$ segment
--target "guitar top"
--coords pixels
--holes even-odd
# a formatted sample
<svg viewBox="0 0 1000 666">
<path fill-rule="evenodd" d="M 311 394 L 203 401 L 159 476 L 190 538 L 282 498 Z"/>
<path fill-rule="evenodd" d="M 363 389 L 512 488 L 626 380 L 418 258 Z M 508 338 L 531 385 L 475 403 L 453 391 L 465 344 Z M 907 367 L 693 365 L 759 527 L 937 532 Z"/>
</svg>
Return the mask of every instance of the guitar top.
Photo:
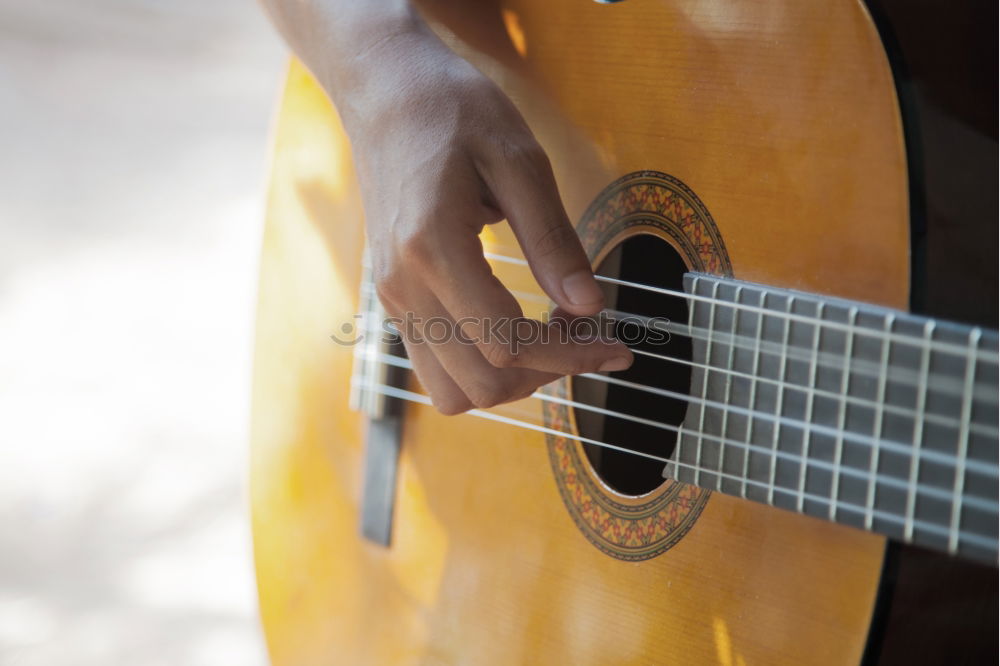
<svg viewBox="0 0 1000 666">
<path fill-rule="evenodd" d="M 945 200 L 949 173 L 930 159 L 955 154 L 964 144 L 928 147 L 912 119 L 938 88 L 911 86 L 900 69 L 927 25 L 901 19 L 902 4 L 856 2 L 636 0 L 607 5 L 577 0 L 515 1 L 474 6 L 457 18 L 427 4 L 441 37 L 500 85 L 521 111 L 551 159 L 562 196 L 605 291 L 608 323 L 622 340 L 636 331 L 636 364 L 627 371 L 562 378 L 523 401 L 449 418 L 433 411 L 375 298 L 364 254 L 363 213 L 347 138 L 335 111 L 309 73 L 293 61 L 278 115 L 262 262 L 255 365 L 251 500 L 262 618 L 273 663 L 714 663 L 729 664 L 962 663 L 995 654 L 997 527 L 997 350 L 995 273 L 977 285 L 942 269 L 941 228 L 984 194 Z M 480 236 L 494 272 L 533 317 L 549 310 L 507 226 L 498 223 Z M 966 106 L 964 120 L 993 132 L 983 163 L 996 168 L 996 130 Z M 995 196 L 976 214 L 996 251 Z M 989 290 L 987 307 L 965 290 L 953 298 L 937 284 Z"/>
</svg>

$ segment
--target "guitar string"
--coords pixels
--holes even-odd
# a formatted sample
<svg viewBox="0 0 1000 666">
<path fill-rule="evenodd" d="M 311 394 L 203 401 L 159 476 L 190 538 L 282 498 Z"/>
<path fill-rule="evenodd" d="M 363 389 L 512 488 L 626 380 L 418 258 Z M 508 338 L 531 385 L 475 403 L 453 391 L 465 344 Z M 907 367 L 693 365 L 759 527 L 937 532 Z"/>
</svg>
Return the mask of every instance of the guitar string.
<svg viewBox="0 0 1000 666">
<path fill-rule="evenodd" d="M 966 345 L 937 340 L 915 340 L 910 337 L 896 333 L 856 327 L 848 323 L 818 320 L 813 317 L 790 312 L 782 312 L 757 305 L 717 300 L 717 298 L 623 280 L 616 278 L 595 274 L 595 279 L 610 284 L 627 287 L 682 299 L 688 301 L 702 302 L 736 310 L 744 310 L 775 318 L 783 318 L 802 323 L 840 330 L 844 332 L 873 338 L 880 341 L 888 336 L 889 341 L 920 348 L 929 345 L 932 350 L 950 354 L 964 358 L 970 353 Z M 530 265 L 525 259 L 503 255 L 491 252 L 484 252 L 484 258 L 530 269 Z M 981 362 L 1000 363 L 1000 354 L 991 350 L 976 348 L 973 352 Z M 366 259 L 363 264 L 364 268 L 370 269 L 371 265 Z M 642 315 L 628 314 L 629 317 L 641 317 Z M 760 289 L 768 289 L 767 285 L 760 285 Z"/>
<path fill-rule="evenodd" d="M 661 462 L 667 465 L 718 475 L 738 483 L 743 483 L 768 488 L 766 483 L 740 477 L 713 469 L 704 468 L 694 464 L 683 463 L 658 456 L 630 450 L 616 445 L 580 436 L 560 430 L 534 424 L 487 411 L 476 409 L 464 413 L 467 415 L 494 421 L 521 428 L 551 435 L 565 437 L 576 441 L 643 457 Z M 386 396 L 430 406 L 432 402 L 427 396 L 383 384 L 373 383 L 361 387 Z M 805 499 L 824 504 L 835 504 L 838 508 L 864 515 L 868 508 L 844 500 L 825 497 L 805 492 Z M 996 540 L 959 528 L 959 542 L 992 550 L 997 550 Z M 949 537 L 952 531 L 921 519 L 912 519 L 915 528 L 943 537 Z M 873 514 L 878 519 L 901 525 L 905 523 L 906 519 L 876 508 Z M 798 497 L 798 491 L 779 487 L 774 491 Z"/>
<path fill-rule="evenodd" d="M 783 390 L 795 390 L 811 395 L 815 395 L 838 401 L 843 400 L 863 408 L 874 409 L 878 408 L 878 403 L 871 399 L 845 395 L 816 387 L 796 384 L 780 379 L 756 376 L 735 370 L 713 366 L 663 354 L 659 354 L 630 346 L 632 352 L 638 355 L 701 369 L 707 372 L 714 372 L 751 381 L 759 381 L 774 385 Z M 962 426 L 957 418 L 924 410 L 919 414 L 928 422 L 947 427 L 957 428 Z M 1000 435 L 1000 430 L 992 426 L 972 422 L 969 426 L 971 432 L 984 436 L 995 437 Z M 918 416 L 916 409 L 895 405 L 886 404 L 882 407 L 888 412 L 901 416 L 911 418 Z M 856 361 L 851 363 L 851 374 L 864 377 L 877 378 L 876 372 L 866 375 L 858 370 Z M 384 333 L 389 332 L 384 328 L 372 327 L 366 322 L 362 332 L 369 333 Z M 616 319 L 628 317 L 643 317 L 639 315 L 631 315 L 615 310 L 608 309 L 604 311 L 616 315 Z M 370 282 L 362 286 L 366 294 L 374 296 L 375 292 Z M 764 353 L 779 354 L 780 352 L 757 349 L 754 344 L 754 353 Z M 521 294 L 542 300 L 541 296 L 511 291 L 516 295 Z M 827 363 L 823 368 L 842 370 L 843 364 L 833 367 Z"/>
<path fill-rule="evenodd" d="M 676 357 L 654 353 L 630 347 L 634 354 L 701 369 L 706 372 L 716 372 L 752 381 L 766 382 L 783 390 L 794 390 L 838 401 L 842 400 L 860 407 L 875 409 L 876 401 L 843 394 L 807 385 L 800 385 L 765 377 L 756 377 L 748 373 L 716 367 Z M 947 427 L 960 427 L 959 419 L 925 411 L 922 414 L 923 420 Z M 922 416 L 916 409 L 887 404 L 883 406 L 885 411 L 904 417 L 915 417 Z M 1000 435 L 1000 429 L 983 424 L 972 423 L 969 431 L 982 435 L 995 437 Z"/>
<path fill-rule="evenodd" d="M 778 417 L 771 413 L 735 407 L 682 394 L 599 374 L 588 373 L 577 376 L 584 378 L 641 390 L 653 391 L 665 397 L 712 407 L 724 413 L 739 413 L 750 419 L 760 419 L 801 429 L 808 427 L 814 432 L 821 432 L 824 427 L 785 417 Z M 412 362 L 407 358 L 384 353 L 365 350 L 360 352 L 363 358 L 378 361 L 408 370 L 413 370 Z M 955 456 L 928 449 L 921 449 L 918 455 L 924 460 L 952 468 L 958 465 Z M 994 466 L 973 460 L 965 463 L 967 473 L 974 473 L 991 478 L 997 477 L 1000 472 Z M 914 455 L 913 446 L 890 440 L 878 440 L 882 450 L 904 455 Z M 830 436 L 839 435 L 863 445 L 875 445 L 873 437 L 852 433 L 843 433 L 826 427 Z M 703 435 L 732 446 L 747 447 L 745 443 L 709 434 Z M 633 420 L 642 418 L 615 411 L 612 416 Z M 779 451 L 779 457 L 787 457 L 791 460 L 800 461 L 801 457 Z M 589 410 L 603 409 L 584 403 L 573 405 Z M 666 424 L 659 425 L 679 433 L 677 427 Z M 950 499 L 951 491 L 940 494 L 941 499 Z M 909 487 L 900 480 L 899 487 L 905 489 Z M 764 452 L 770 454 L 773 449 L 765 447 Z M 862 477 L 867 480 L 870 475 L 866 474 Z M 833 465 L 829 464 L 829 470 L 833 470 Z M 825 469 L 826 461 L 816 461 L 823 463 Z M 876 477 L 890 479 L 894 477 Z"/>
<path fill-rule="evenodd" d="M 720 334 L 701 327 L 672 323 L 656 322 L 655 330 L 693 339 L 706 340 L 711 336 L 713 340 L 722 344 L 738 346 L 742 349 L 751 349 L 754 345 L 753 336 Z M 947 397 L 961 397 L 962 386 L 960 381 L 949 377 L 940 377 L 932 383 L 934 392 Z M 785 348 L 771 341 L 762 341 L 759 352 L 781 358 L 783 355 L 804 356 L 804 352 L 793 347 Z M 878 364 L 858 359 L 852 359 L 852 374 L 878 379 L 879 375 Z M 909 385 L 916 382 L 918 372 L 891 366 L 888 378 L 890 382 Z M 979 382 L 974 387 L 973 401 L 988 401 L 995 400 L 996 386 Z M 617 315 L 617 319 L 652 321 L 652 317 L 607 309 L 603 312 Z M 835 361 L 835 356 L 828 353 L 821 353 L 821 357 L 827 360 L 819 365 L 826 370 L 840 371 L 843 364 Z M 511 292 L 515 295 L 529 296 L 534 300 L 542 300 L 542 297 L 524 292 Z M 373 284 L 367 281 L 361 287 L 375 293 Z M 813 326 L 824 327 L 824 322 L 810 321 Z M 769 313 L 781 318 L 785 313 Z M 734 304 L 718 303 L 719 306 L 735 306 Z M 809 360 L 805 358 L 795 358 L 794 360 Z M 861 333 L 863 329 L 857 328 L 856 332 Z"/>
<path fill-rule="evenodd" d="M 854 328 L 847 324 L 833 321 L 818 321 L 812 317 L 795 313 L 784 313 L 751 304 L 720 302 L 716 298 L 633 282 L 596 274 L 595 279 L 611 284 L 637 289 L 697 302 L 714 303 L 718 305 L 774 317 L 785 318 L 803 323 L 822 326 L 866 336 L 881 340 L 886 337 L 892 342 L 920 348 L 929 344 L 933 350 L 958 356 L 964 358 L 970 353 L 966 346 L 938 340 L 915 340 L 897 333 Z M 522 259 L 484 251 L 485 258 L 501 262 L 530 268 L 529 262 Z M 1000 361 L 1000 354 L 990 350 L 976 349 L 974 352 L 980 361 L 996 363 Z"/>
<path fill-rule="evenodd" d="M 838 326 L 838 322 L 823 322 L 821 319 L 802 316 L 795 316 L 794 313 L 786 312 L 786 328 L 790 321 L 794 320 L 803 321 L 815 327 L 814 336 L 823 328 L 832 329 L 845 328 L 853 335 L 864 335 L 881 339 L 883 352 L 883 357 L 890 342 L 894 341 L 911 346 L 921 348 L 934 348 L 946 352 L 950 351 L 948 343 L 943 343 L 939 341 L 934 341 L 930 344 L 921 344 L 891 332 L 891 325 L 887 323 L 882 336 L 870 331 L 852 326 L 845 327 L 842 325 Z M 735 313 L 742 311 L 746 311 L 755 312 L 759 314 L 758 318 L 762 320 L 766 316 L 775 316 L 774 312 L 758 306 L 752 306 L 739 303 L 722 303 L 720 304 L 714 293 L 712 298 L 690 294 L 638 284 L 612 278 L 605 278 L 605 276 L 597 276 L 599 280 L 603 278 L 606 282 L 626 287 L 641 289 L 697 302 L 706 302 L 712 305 L 713 310 L 718 304 L 724 307 L 728 306 L 733 310 L 735 319 Z M 996 356 L 991 352 L 980 350 L 976 344 L 961 350 L 967 360 L 967 364 L 970 368 L 974 358 L 978 357 L 991 358 Z M 975 391 L 974 380 L 966 379 L 965 393 L 961 394 L 965 402 L 969 403 L 974 399 L 973 394 L 979 397 L 980 391 Z M 951 530 L 941 530 L 949 536 L 949 544 L 951 551 L 957 547 L 958 529 L 958 521 L 953 520 L 953 524 Z M 869 501 L 866 507 L 864 507 L 866 522 L 866 526 L 870 527 L 873 519 L 877 513 L 882 513 L 873 507 L 873 502 Z M 494 259 L 527 266 L 526 261 L 493 255 Z M 887 367 L 884 367 L 882 372 L 877 375 L 880 377 L 880 384 L 883 386 L 888 379 L 887 375 Z M 798 503 L 801 505 L 804 500 L 802 492 L 804 489 L 800 483 L 800 487 L 798 497 Z M 749 456 L 754 447 L 751 444 L 745 447 L 745 456 Z M 869 471 L 873 477 L 870 482 L 870 484 L 874 483 L 878 476 L 875 470 Z M 804 459 L 800 464 L 804 472 L 809 463 L 808 459 Z M 967 434 L 970 428 L 970 424 L 966 421 L 961 425 Z M 715 473 L 719 474 L 719 481 L 720 485 L 723 474 L 721 469 L 716 471 L 708 470 L 711 473 Z M 689 337 L 693 337 L 691 334 L 696 332 L 695 327 L 689 327 L 687 331 Z M 885 409 L 884 401 L 879 401 L 878 406 L 880 412 Z M 726 444 L 725 440 L 721 440 L 720 452 L 724 452 Z M 688 396 L 674 395 L 668 396 L 678 399 L 685 400 Z M 779 452 L 775 446 L 773 453 L 775 457 L 779 457 Z M 728 410 L 723 405 L 718 405 L 718 407 L 728 414 Z M 670 360 L 681 361 L 671 357 L 662 357 L 666 360 Z M 696 479 L 702 469 L 696 467 Z M 901 482 L 897 482 L 909 491 L 910 488 Z M 787 354 L 783 353 L 781 355 L 782 360 L 787 359 Z M 733 347 L 737 340 L 737 336 L 733 335 Z M 831 505 L 835 507 L 840 503 L 837 501 L 834 501 Z M 914 522 L 910 522 L 909 531 L 913 529 Z M 886 359 L 882 358 L 882 366 L 886 366 Z M 709 330 L 707 335 L 711 337 L 714 331 Z M 841 368 L 843 364 L 836 364 L 834 368 Z M 648 352 L 649 356 L 660 357 L 660 356 Z M 816 393 L 809 392 L 809 397 L 812 398 Z M 749 418 L 753 418 L 752 412 L 748 412 Z M 784 420 L 779 418 L 776 422 L 779 424 Z M 812 363 L 816 363 L 819 360 L 814 358 Z M 748 479 L 742 479 L 743 483 L 747 483 Z M 591 406 L 580 405 L 581 407 L 586 408 Z M 875 445 L 878 446 L 879 442 L 875 440 Z M 848 367 L 854 364 L 848 362 Z M 959 500 L 966 500 L 963 496 Z M 705 368 L 709 371 L 713 368 Z M 734 447 L 737 444 L 729 444 Z M 639 452 L 631 452 L 636 455 Z M 795 460 L 794 456 L 788 456 Z M 642 388 L 648 389 L 651 387 L 644 387 Z M 681 333 L 675 330 L 674 333 Z M 914 520 L 909 517 L 909 521 Z M 810 427 L 807 423 L 806 428 Z M 965 470 L 963 470 L 963 479 L 964 475 Z M 902 520 L 906 523 L 907 519 Z M 954 514 L 955 508 L 952 509 Z M 967 461 L 960 461 L 964 463 Z"/>
<path fill-rule="evenodd" d="M 818 433 L 842 438 L 864 445 L 872 445 L 878 442 L 892 450 L 903 453 L 908 453 L 911 447 L 905 443 L 877 439 L 869 435 L 841 431 L 830 426 L 806 423 L 800 419 L 763 413 L 756 410 L 730 405 L 713 400 L 709 400 L 669 390 L 596 373 L 585 373 L 575 376 L 617 385 L 643 392 L 717 409 L 724 411 L 731 411 L 752 418 L 760 418 L 799 428 L 808 427 Z M 940 452 L 929 450 L 923 452 L 934 462 L 945 464 L 952 464 L 952 460 Z M 977 469 L 983 464 L 976 461 L 970 461 L 971 469 Z M 983 466 L 996 476 L 998 472 L 991 467 Z M 874 403 L 869 407 L 877 409 L 878 403 Z M 791 388 L 797 386 L 781 382 Z"/>
<path fill-rule="evenodd" d="M 813 353 L 804 349 L 733 332 L 716 331 L 712 329 L 656 319 L 652 317 L 624 312 L 616 309 L 604 308 L 601 313 L 608 316 L 611 321 L 634 325 L 637 320 L 645 327 L 654 331 L 707 342 L 745 351 L 750 351 L 809 364 L 813 363 Z M 851 373 L 857 376 L 878 379 L 883 375 L 881 364 L 863 359 L 850 359 Z M 919 372 L 908 368 L 888 367 L 887 380 L 891 383 L 911 385 L 918 380 Z M 952 396 L 961 396 L 965 385 L 957 378 L 939 377 L 933 389 L 937 393 Z M 827 370 L 839 371 L 844 365 L 839 354 L 818 351 L 817 366 Z M 975 400 L 996 400 L 996 386 L 980 382 L 975 384 Z M 548 298 L 526 292 L 510 290 L 515 296 L 549 304 Z M 813 329 L 821 335 L 824 331 L 823 326 L 813 324 Z M 734 322 L 738 317 L 740 311 L 736 310 L 733 317 Z M 646 355 L 656 355 L 647 351 Z"/>
</svg>

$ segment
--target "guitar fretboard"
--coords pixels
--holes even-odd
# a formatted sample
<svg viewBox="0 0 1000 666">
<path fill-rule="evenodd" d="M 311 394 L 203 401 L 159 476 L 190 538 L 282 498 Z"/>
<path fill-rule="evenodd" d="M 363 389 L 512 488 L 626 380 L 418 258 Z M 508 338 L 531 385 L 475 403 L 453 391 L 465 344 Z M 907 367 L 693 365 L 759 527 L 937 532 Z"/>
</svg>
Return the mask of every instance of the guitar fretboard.
<svg viewBox="0 0 1000 666">
<path fill-rule="evenodd" d="M 873 306 L 692 273 L 684 281 L 691 295 L 689 328 L 694 340 L 692 390 L 693 399 L 674 456 L 680 465 L 669 465 L 664 474 L 706 488 L 862 528 L 897 539 L 993 562 L 997 559 L 998 523 L 998 340 L 996 332 L 932 320 Z"/>
</svg>

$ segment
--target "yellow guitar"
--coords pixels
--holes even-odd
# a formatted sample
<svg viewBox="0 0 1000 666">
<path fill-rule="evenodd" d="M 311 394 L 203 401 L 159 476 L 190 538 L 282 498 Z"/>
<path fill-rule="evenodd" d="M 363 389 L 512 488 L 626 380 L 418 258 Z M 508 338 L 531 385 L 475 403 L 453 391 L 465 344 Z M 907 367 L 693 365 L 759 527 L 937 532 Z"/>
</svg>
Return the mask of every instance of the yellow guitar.
<svg viewBox="0 0 1000 666">
<path fill-rule="evenodd" d="M 936 551 L 947 561 L 984 561 L 994 580 L 997 551 L 997 332 L 906 315 L 910 282 L 910 217 L 906 151 L 892 72 L 870 15 L 859 2 L 642 0 L 606 5 L 575 0 L 513 1 L 482 21 L 513 55 L 498 61 L 441 25 L 441 35 L 510 94 L 552 160 L 563 199 L 599 275 L 620 332 L 661 324 L 666 342 L 636 344 L 637 364 L 626 372 L 566 378 L 517 403 L 448 418 L 434 411 L 398 348 L 378 326 L 378 309 L 365 268 L 362 211 L 348 143 L 335 111 L 304 67 L 291 64 L 276 125 L 257 322 L 251 481 L 254 539 L 263 624 L 274 664 L 849 664 L 872 654 L 887 538 Z M 548 309 L 507 228 L 502 223 L 484 230 L 483 243 L 497 275 L 535 315 Z"/>
</svg>

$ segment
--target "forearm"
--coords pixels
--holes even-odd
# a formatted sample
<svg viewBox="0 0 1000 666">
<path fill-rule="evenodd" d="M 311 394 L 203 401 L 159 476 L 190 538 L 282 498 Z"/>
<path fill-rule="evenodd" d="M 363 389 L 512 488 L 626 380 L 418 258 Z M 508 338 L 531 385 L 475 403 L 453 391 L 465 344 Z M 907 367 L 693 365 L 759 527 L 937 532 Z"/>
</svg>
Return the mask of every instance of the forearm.
<svg viewBox="0 0 1000 666">
<path fill-rule="evenodd" d="M 418 82 L 422 72 L 430 63 L 445 67 L 455 56 L 434 34 L 407 0 L 261 0 L 273 21 L 297 56 L 306 64 L 336 104 L 349 132 L 356 126 L 392 107 L 393 99 Z"/>
</svg>

